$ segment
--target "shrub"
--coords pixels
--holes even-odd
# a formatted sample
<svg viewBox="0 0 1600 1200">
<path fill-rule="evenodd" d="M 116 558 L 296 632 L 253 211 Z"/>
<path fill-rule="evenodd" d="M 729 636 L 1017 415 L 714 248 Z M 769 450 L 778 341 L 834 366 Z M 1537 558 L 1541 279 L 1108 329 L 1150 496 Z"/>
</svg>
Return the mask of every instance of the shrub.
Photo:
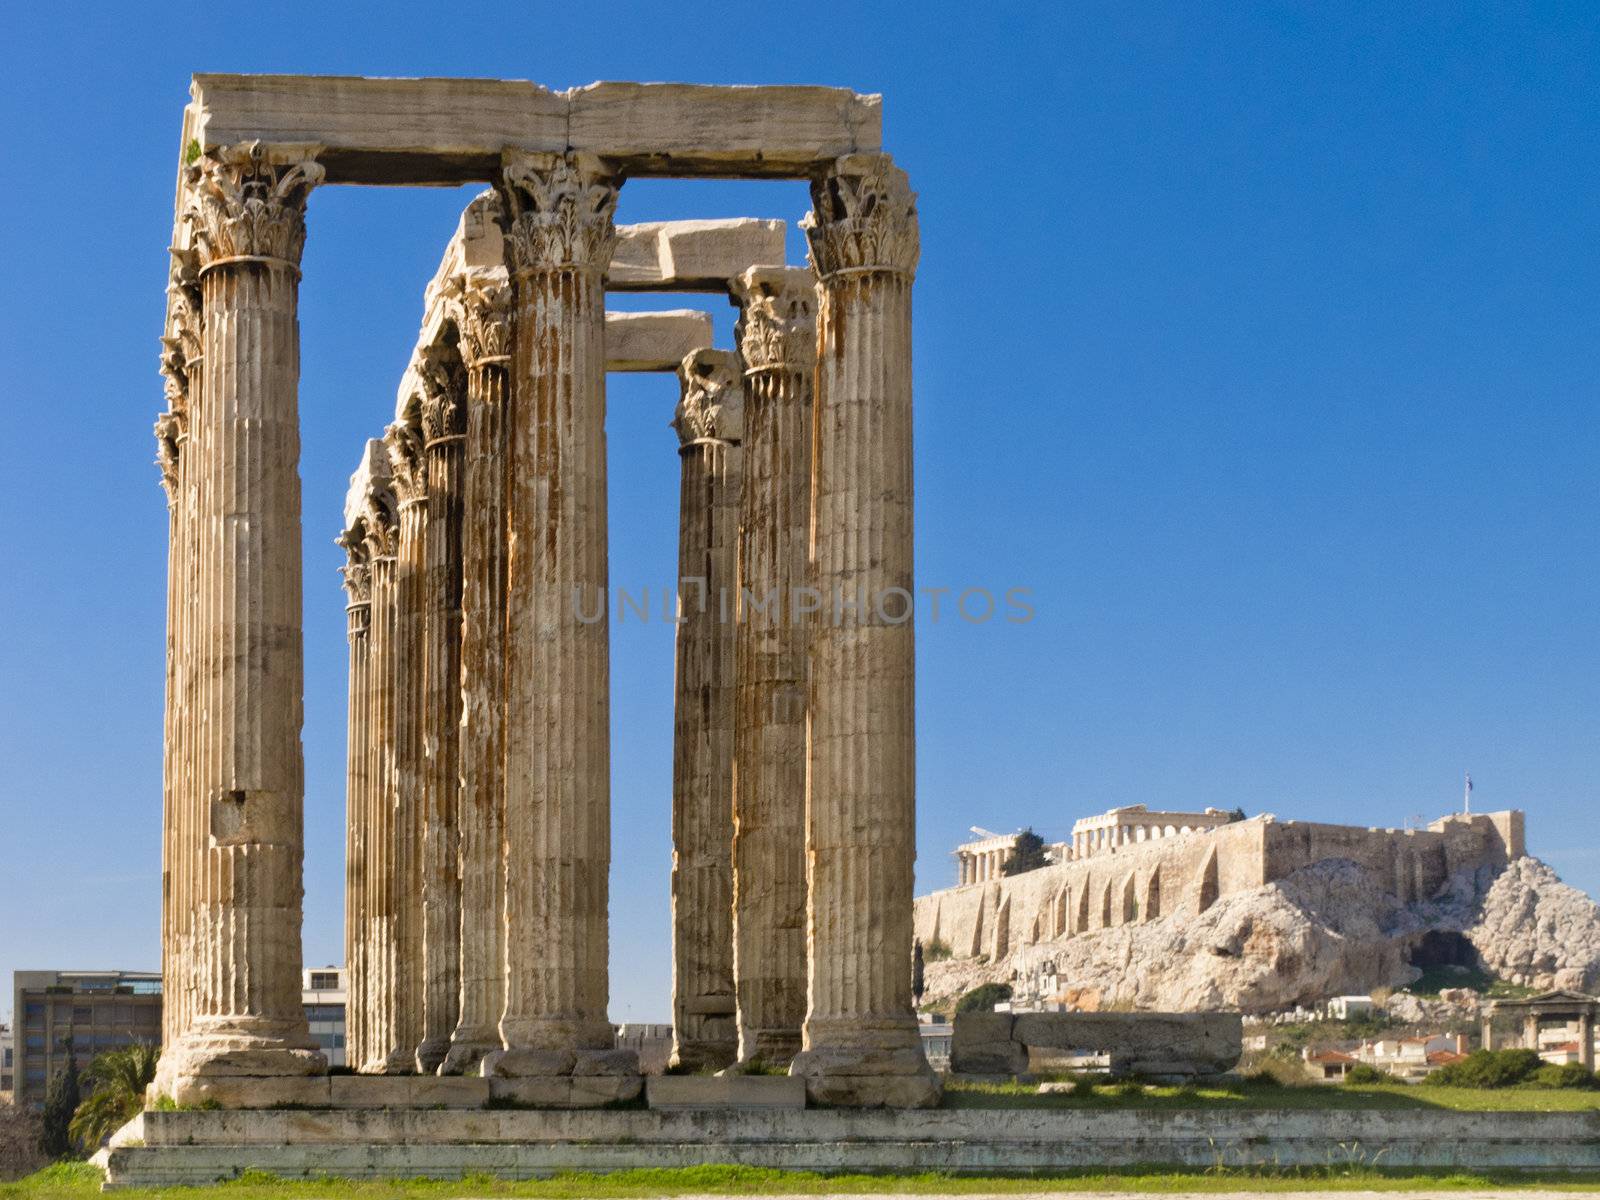
<svg viewBox="0 0 1600 1200">
<path fill-rule="evenodd" d="M 924 946 L 923 951 L 925 961 L 930 963 L 948 960 L 952 957 L 953 951 L 949 943 L 940 938 L 936 937 L 929 940 Z"/>
<path fill-rule="evenodd" d="M 963 995 L 958 1002 L 956 1008 L 956 1013 L 993 1011 L 994 1005 L 1010 999 L 1013 993 L 1010 985 L 1005 983 L 989 982 L 972 989 Z"/>
<path fill-rule="evenodd" d="M 1600 1086 L 1600 1078 L 1577 1063 L 1546 1064 L 1534 1071 L 1528 1081 L 1533 1086 L 1556 1089 L 1594 1089 Z"/>
<path fill-rule="evenodd" d="M 1524 1049 L 1508 1049 L 1496 1051 L 1477 1050 L 1466 1058 L 1443 1067 L 1429 1076 L 1428 1083 L 1441 1086 L 1493 1089 L 1514 1086 L 1530 1079 L 1544 1064 L 1535 1051 Z"/>
<path fill-rule="evenodd" d="M 1387 1072 L 1365 1063 L 1359 1063 L 1349 1069 L 1344 1078 L 1343 1083 L 1357 1085 L 1374 1085 L 1394 1082 L 1393 1076 Z"/>
<path fill-rule="evenodd" d="M 41 1130 L 39 1115 L 32 1110 L 11 1104 L 0 1105 L 0 1183 L 30 1174 L 44 1164 L 45 1160 L 39 1149 Z"/>
</svg>

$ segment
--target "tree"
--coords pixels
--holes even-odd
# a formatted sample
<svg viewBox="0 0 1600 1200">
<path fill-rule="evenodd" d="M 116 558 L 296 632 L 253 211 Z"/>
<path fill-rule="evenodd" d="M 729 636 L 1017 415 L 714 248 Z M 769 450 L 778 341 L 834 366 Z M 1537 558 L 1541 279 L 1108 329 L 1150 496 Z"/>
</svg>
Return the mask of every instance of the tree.
<svg viewBox="0 0 1600 1200">
<path fill-rule="evenodd" d="M 1018 834 L 1011 853 L 1004 863 L 1002 869 L 1002 875 L 1013 876 L 1048 866 L 1043 839 L 1029 827 Z"/>
<path fill-rule="evenodd" d="M 912 966 L 912 988 L 914 1003 L 920 1004 L 921 999 L 925 991 L 925 976 L 923 944 L 918 938 L 914 943 Z"/>
<path fill-rule="evenodd" d="M 79 1145 L 87 1148 L 99 1145 L 143 1109 L 146 1090 L 154 1078 L 160 1053 L 159 1048 L 146 1042 L 97 1055 L 85 1073 L 85 1081 L 90 1087 L 90 1094 L 77 1108 L 70 1125 L 70 1132 Z"/>
<path fill-rule="evenodd" d="M 1241 805 L 1235 808 L 1228 813 L 1228 822 L 1235 823 L 1243 821 L 1247 819 L 1246 814 Z"/>
<path fill-rule="evenodd" d="M 50 1080 L 43 1109 L 40 1150 L 48 1159 L 57 1160 L 73 1156 L 75 1149 L 70 1129 L 70 1122 L 81 1100 L 79 1075 L 72 1038 L 62 1039 L 68 1062 Z"/>
</svg>

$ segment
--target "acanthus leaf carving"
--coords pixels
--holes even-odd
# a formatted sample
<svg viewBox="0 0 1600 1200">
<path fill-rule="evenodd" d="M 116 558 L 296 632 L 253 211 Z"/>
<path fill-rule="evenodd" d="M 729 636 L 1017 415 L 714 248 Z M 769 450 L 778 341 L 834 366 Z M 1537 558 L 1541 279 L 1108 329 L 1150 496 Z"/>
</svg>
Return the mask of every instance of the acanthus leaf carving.
<svg viewBox="0 0 1600 1200">
<path fill-rule="evenodd" d="M 615 177 L 596 156 L 578 153 L 563 154 L 507 151 L 497 187 L 503 202 L 502 218 L 508 270 L 515 276 L 528 273 L 570 270 L 604 274 L 612 259 L 617 239 L 614 220 L 618 192 Z"/>
<path fill-rule="evenodd" d="M 340 569 L 349 604 L 352 607 L 369 603 L 371 598 L 370 543 L 364 518 L 358 518 L 354 526 L 343 533 L 335 542 L 347 552 L 347 563 Z"/>
<path fill-rule="evenodd" d="M 359 522 L 366 548 L 366 554 L 369 565 L 379 559 L 392 558 L 397 551 L 398 537 L 398 519 L 396 509 L 396 497 L 388 477 L 370 480 L 362 497 Z"/>
<path fill-rule="evenodd" d="M 157 445 L 156 463 L 161 475 L 161 484 L 166 494 L 169 505 L 177 503 L 178 471 L 183 442 L 187 433 L 187 415 L 183 409 L 170 409 L 157 417 L 154 429 Z"/>
<path fill-rule="evenodd" d="M 751 267 L 733 283 L 739 305 L 740 312 L 735 336 L 747 370 L 778 368 L 805 372 L 816 362 L 816 278 L 809 269 L 794 267 Z"/>
<path fill-rule="evenodd" d="M 743 365 L 738 353 L 700 348 L 683 358 L 678 369 L 681 388 L 681 397 L 671 423 L 684 446 L 709 440 L 736 442 L 741 441 L 743 429 Z"/>
<path fill-rule="evenodd" d="M 305 238 L 305 203 L 310 190 L 324 179 L 324 169 L 308 155 L 288 162 L 270 162 L 259 142 L 209 151 L 187 169 L 189 200 L 184 214 L 201 269 L 231 259 L 271 259 L 298 267 Z"/>
<path fill-rule="evenodd" d="M 512 288 L 504 271 L 479 270 L 460 273 L 448 284 L 447 301 L 460 333 L 460 354 L 468 368 L 490 360 L 508 360 L 511 352 L 512 312 Z"/>
<path fill-rule="evenodd" d="M 440 341 L 426 347 L 419 356 L 418 374 L 421 384 L 420 422 L 425 446 L 431 446 L 464 436 L 466 429 L 466 377 L 461 357 L 454 342 Z"/>
<path fill-rule="evenodd" d="M 812 185 L 813 211 L 801 219 L 816 272 L 824 279 L 834 274 L 877 272 L 911 276 L 921 255 L 915 193 L 910 189 L 907 176 L 886 154 L 859 154 L 838 158 Z"/>
<path fill-rule="evenodd" d="M 427 492 L 427 474 L 424 444 L 420 425 L 407 422 L 396 422 L 386 428 L 384 438 L 390 465 L 389 479 L 397 502 L 402 505 L 425 500 Z"/>
</svg>

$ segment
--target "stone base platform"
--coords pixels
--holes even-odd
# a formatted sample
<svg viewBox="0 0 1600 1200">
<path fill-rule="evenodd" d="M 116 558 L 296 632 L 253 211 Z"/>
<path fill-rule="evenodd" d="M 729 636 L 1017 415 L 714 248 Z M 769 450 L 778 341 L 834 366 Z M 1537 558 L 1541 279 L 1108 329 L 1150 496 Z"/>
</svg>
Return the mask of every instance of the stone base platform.
<svg viewBox="0 0 1600 1200">
<path fill-rule="evenodd" d="M 1600 1113 L 1469 1113 L 1438 1110 L 1339 1111 L 1335 1110 L 923 1110 L 899 1111 L 794 1110 L 335 1110 L 147 1111 L 118 1133 L 107 1159 L 108 1188 L 210 1183 L 256 1169 L 291 1178 L 453 1178 L 472 1173 L 526 1179 L 560 1172 L 723 1164 L 822 1171 L 1011 1174 L 1156 1165 L 1193 1168 L 1271 1166 L 1576 1170 L 1600 1172 Z"/>
</svg>

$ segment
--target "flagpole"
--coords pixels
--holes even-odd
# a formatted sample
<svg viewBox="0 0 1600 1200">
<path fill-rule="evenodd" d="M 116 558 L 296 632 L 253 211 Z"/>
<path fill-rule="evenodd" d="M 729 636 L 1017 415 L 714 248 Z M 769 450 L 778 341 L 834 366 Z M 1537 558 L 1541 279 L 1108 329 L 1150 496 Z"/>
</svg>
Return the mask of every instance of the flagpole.
<svg viewBox="0 0 1600 1200">
<path fill-rule="evenodd" d="M 1473 786 L 1470 773 L 1466 773 L 1465 777 L 1464 792 L 1464 813 L 1470 815 L 1471 809 L 1471 797 Z"/>
</svg>

